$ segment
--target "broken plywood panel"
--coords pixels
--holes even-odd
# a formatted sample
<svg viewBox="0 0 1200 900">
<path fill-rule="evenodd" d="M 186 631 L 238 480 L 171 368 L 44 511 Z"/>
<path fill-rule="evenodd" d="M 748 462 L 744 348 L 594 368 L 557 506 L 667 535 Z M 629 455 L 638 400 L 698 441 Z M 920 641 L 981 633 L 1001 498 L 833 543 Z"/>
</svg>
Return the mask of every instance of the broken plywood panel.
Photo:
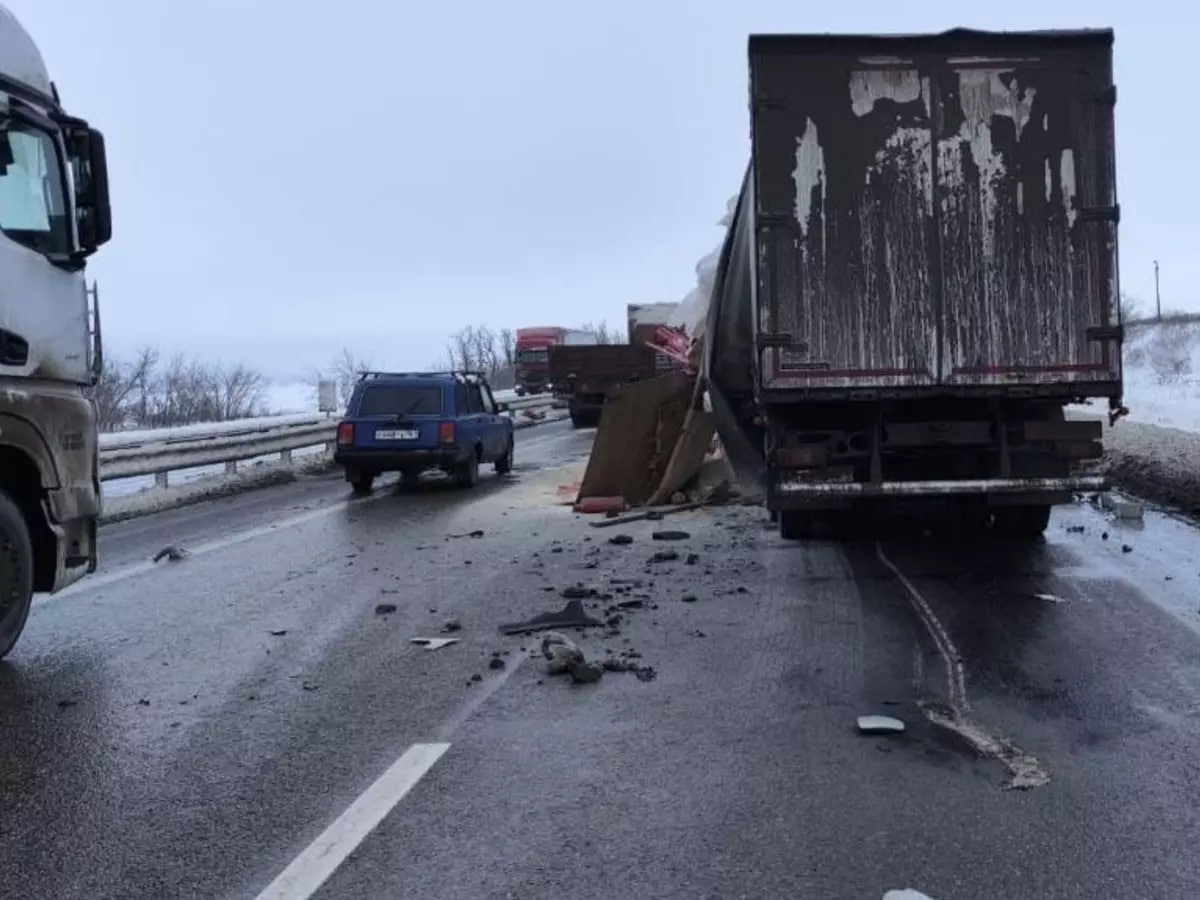
<svg viewBox="0 0 1200 900">
<path fill-rule="evenodd" d="M 663 473 L 692 397 L 692 379 L 682 373 L 671 373 L 651 380 L 623 385 L 613 390 L 605 404 L 588 463 L 577 498 L 622 496 L 631 504 L 645 503 L 657 486 L 654 470 Z"/>
</svg>

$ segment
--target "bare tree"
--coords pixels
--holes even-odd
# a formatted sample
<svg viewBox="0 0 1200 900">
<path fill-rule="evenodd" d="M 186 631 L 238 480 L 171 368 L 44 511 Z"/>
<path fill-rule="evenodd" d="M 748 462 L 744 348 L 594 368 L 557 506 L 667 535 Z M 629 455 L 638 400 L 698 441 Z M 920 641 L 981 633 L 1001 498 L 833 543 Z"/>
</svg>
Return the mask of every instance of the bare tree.
<svg viewBox="0 0 1200 900">
<path fill-rule="evenodd" d="M 154 428 L 248 417 L 262 413 L 266 382 L 261 374 L 243 365 L 229 369 L 205 364 L 177 355 L 164 367 L 159 367 L 157 350 L 141 349 L 132 364 L 123 364 L 112 356 L 107 360 L 101 377 L 90 393 L 96 408 L 99 425 L 104 431 L 130 425 Z"/>
<path fill-rule="evenodd" d="M 511 329 L 505 328 L 500 331 L 499 335 L 500 353 L 504 366 L 511 369 L 515 362 L 515 332 Z"/>
<path fill-rule="evenodd" d="M 511 331 L 502 331 L 498 337 L 488 326 L 467 326 L 452 335 L 445 350 L 450 369 L 483 372 L 495 389 L 508 389 L 514 382 L 512 361 L 515 356 L 515 342 Z"/>
<path fill-rule="evenodd" d="M 260 407 L 266 390 L 266 380 L 261 374 L 240 364 L 231 369 L 215 372 L 219 385 L 219 399 L 222 417 L 227 420 L 239 417 L 244 410 Z"/>
<path fill-rule="evenodd" d="M 610 344 L 621 343 L 607 324 L 605 319 L 597 323 L 588 322 L 580 326 L 578 330 L 592 334 L 596 339 L 596 343 L 601 344 Z"/>
<path fill-rule="evenodd" d="M 1135 322 L 1141 320 L 1143 316 L 1143 306 L 1139 300 L 1125 293 L 1121 293 L 1119 303 L 1120 318 L 1123 323 Z"/>
<path fill-rule="evenodd" d="M 102 372 L 96 384 L 90 389 L 89 394 L 95 405 L 99 429 L 109 431 L 121 425 L 137 411 L 130 406 L 137 400 L 144 400 L 149 376 L 157 361 L 157 354 L 151 349 L 141 349 L 132 364 L 125 365 L 112 356 L 106 356 Z"/>
<path fill-rule="evenodd" d="M 371 370 L 374 364 L 366 358 L 358 356 L 351 352 L 349 348 L 343 347 L 340 354 L 331 366 L 332 378 L 335 383 L 339 400 L 342 405 L 347 403 L 355 385 L 363 373 Z"/>
<path fill-rule="evenodd" d="M 1195 325 L 1188 323 L 1172 323 L 1157 326 L 1157 331 L 1148 343 L 1146 356 L 1152 369 L 1160 382 L 1169 382 L 1192 373 L 1193 367 L 1192 357 L 1200 336 Z"/>
</svg>

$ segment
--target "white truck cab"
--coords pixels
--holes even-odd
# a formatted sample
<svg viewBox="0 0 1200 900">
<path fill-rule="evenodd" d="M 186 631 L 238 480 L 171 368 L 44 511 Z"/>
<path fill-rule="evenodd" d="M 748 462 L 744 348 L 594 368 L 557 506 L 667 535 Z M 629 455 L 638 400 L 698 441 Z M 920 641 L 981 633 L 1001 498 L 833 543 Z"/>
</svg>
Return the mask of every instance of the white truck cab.
<svg viewBox="0 0 1200 900">
<path fill-rule="evenodd" d="M 10 651 L 23 630 L 34 591 L 54 592 L 95 570 L 97 526 L 101 508 L 96 411 L 86 392 L 101 373 L 99 311 L 85 280 L 86 259 L 112 237 L 103 134 L 64 111 L 38 47 L 10 11 L 0 4 L 0 658 Z"/>
</svg>

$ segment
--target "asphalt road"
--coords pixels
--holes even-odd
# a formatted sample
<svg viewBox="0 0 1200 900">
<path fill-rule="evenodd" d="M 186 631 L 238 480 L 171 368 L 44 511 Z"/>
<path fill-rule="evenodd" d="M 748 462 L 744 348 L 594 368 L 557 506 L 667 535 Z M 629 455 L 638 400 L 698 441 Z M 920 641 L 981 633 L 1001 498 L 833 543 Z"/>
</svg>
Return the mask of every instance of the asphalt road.
<svg viewBox="0 0 1200 900">
<path fill-rule="evenodd" d="M 561 505 L 559 487 L 577 477 L 590 435 L 552 424 L 521 435 L 514 478 L 488 478 L 471 494 L 435 485 L 409 495 L 386 486 L 362 502 L 334 478 L 311 480 L 111 527 L 102 534 L 106 568 L 77 590 L 38 603 L 18 651 L 0 670 L 0 896 L 19 898 L 536 898 L 549 897 L 874 898 L 908 887 L 935 899 L 1189 897 L 1200 882 L 1200 552 L 1194 528 L 1159 515 L 1124 530 L 1083 505 L 1057 514 L 1044 545 L 960 545 L 930 537 L 909 542 L 784 544 L 754 508 L 728 507 L 600 530 Z M 587 686 L 544 674 L 537 638 L 502 637 L 497 626 L 562 606 L 561 588 L 580 582 L 612 596 L 584 600 L 602 620 L 614 604 L 641 600 L 612 627 L 571 633 L 591 659 L 620 654 L 655 676 L 611 671 Z M 860 736 L 854 720 L 867 712 L 899 717 L 908 727 L 902 736 Z M 459 643 L 426 652 L 409 639 L 440 634 L 448 618 L 460 620 Z M 149 567 L 144 561 L 167 542 L 192 551 L 184 561 Z M 662 528 L 688 532 L 679 542 L 652 540 Z M 680 558 L 650 564 L 665 549 Z"/>
</svg>

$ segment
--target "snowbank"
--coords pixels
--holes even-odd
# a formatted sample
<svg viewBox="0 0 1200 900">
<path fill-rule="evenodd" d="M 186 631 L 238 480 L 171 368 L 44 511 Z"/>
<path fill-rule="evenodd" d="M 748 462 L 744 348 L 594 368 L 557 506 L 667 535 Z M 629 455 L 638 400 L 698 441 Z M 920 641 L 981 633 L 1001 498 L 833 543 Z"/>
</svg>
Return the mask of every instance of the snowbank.
<svg viewBox="0 0 1200 900">
<path fill-rule="evenodd" d="M 105 494 L 101 524 L 108 524 L 271 486 L 296 482 L 303 476 L 324 473 L 332 471 L 332 460 L 328 455 L 322 454 L 291 465 L 280 462 L 259 465 L 231 475 L 223 473 L 196 479 L 183 484 L 162 488 L 152 488 L 114 497 Z"/>
<path fill-rule="evenodd" d="M 1200 319 L 1195 321 L 1186 318 L 1173 322 L 1128 325 L 1124 351 L 1125 403 L 1131 413 L 1111 427 L 1104 421 L 1105 456 L 1101 464 L 1117 485 L 1147 501 L 1173 508 L 1200 519 Z M 1095 402 L 1090 406 L 1073 408 L 1072 415 L 1104 418 L 1106 404 Z"/>
</svg>

